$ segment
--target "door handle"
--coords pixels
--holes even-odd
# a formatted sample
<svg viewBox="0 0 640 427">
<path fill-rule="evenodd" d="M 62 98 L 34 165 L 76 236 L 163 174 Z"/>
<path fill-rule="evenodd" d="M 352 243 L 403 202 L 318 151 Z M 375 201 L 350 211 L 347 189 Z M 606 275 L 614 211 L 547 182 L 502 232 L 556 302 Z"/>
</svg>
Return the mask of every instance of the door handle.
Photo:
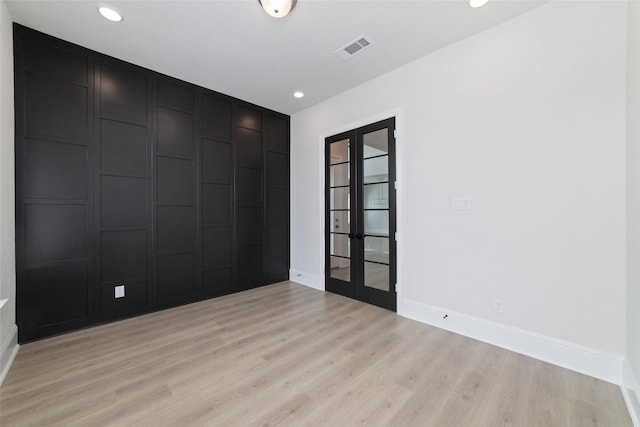
<svg viewBox="0 0 640 427">
<path fill-rule="evenodd" d="M 348 236 L 351 240 L 352 239 L 355 237 L 354 234 L 355 233 L 349 233 Z"/>
<path fill-rule="evenodd" d="M 362 239 L 363 237 L 363 235 L 361 234 L 357 234 L 354 236 L 358 239 Z"/>
</svg>

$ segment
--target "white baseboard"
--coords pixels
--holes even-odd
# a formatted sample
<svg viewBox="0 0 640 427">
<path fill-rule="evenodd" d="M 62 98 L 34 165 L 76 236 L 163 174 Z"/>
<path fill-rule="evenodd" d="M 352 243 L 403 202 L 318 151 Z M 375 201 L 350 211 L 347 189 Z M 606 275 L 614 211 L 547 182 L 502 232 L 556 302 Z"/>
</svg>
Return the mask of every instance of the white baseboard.
<svg viewBox="0 0 640 427">
<path fill-rule="evenodd" d="M 625 359 L 623 365 L 623 379 L 621 388 L 626 404 L 635 427 L 640 427 L 640 381 L 638 381 L 638 377 L 629 363 L 628 359 Z"/>
<path fill-rule="evenodd" d="M 0 383 L 1 385 L 5 378 L 8 373 L 12 363 L 16 356 L 19 348 L 17 341 L 17 326 L 13 325 L 12 329 L 5 339 L 0 345 Z"/>
<path fill-rule="evenodd" d="M 315 289 L 325 291 L 324 280 L 322 276 L 315 275 L 298 270 L 294 269 L 290 269 L 289 276 L 291 281 L 310 287 Z"/>
<path fill-rule="evenodd" d="M 405 300 L 400 315 L 488 343 L 606 381 L 619 385 L 622 383 L 622 368 L 624 357 L 617 354 L 609 353 L 533 332 L 432 306 L 412 300 Z"/>
</svg>

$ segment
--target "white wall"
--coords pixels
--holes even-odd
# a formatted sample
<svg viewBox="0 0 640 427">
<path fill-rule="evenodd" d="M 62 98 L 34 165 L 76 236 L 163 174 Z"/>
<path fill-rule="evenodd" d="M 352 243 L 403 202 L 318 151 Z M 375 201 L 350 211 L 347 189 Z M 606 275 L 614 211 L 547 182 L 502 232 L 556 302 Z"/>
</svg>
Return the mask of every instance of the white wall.
<svg viewBox="0 0 640 427">
<path fill-rule="evenodd" d="M 319 280 L 323 274 L 321 137 L 397 108 L 401 113 L 399 178 L 401 187 L 400 286 L 404 300 L 450 310 L 614 354 L 624 355 L 626 335 L 625 144 L 626 96 L 626 4 L 622 2 L 551 2 L 515 19 L 432 54 L 293 116 L 292 121 L 292 149 L 291 242 L 293 278 L 304 282 L 305 275 Z M 451 202 L 454 196 L 471 196 L 472 211 L 452 211 Z M 493 313 L 493 299 L 504 299 L 504 314 Z"/>
<path fill-rule="evenodd" d="M 4 375 L 16 348 L 15 307 L 15 241 L 14 144 L 14 110 L 13 87 L 13 54 L 12 21 L 4 1 L 0 0 L 0 298 L 9 300 L 0 310 L 0 383 Z"/>
<path fill-rule="evenodd" d="M 627 343 L 625 385 L 629 390 L 630 408 L 636 412 L 636 417 L 640 417 L 640 386 L 638 382 L 640 371 L 640 292 L 640 2 L 629 2 L 628 7 L 627 81 L 627 151 L 626 155 L 627 187 Z"/>
</svg>

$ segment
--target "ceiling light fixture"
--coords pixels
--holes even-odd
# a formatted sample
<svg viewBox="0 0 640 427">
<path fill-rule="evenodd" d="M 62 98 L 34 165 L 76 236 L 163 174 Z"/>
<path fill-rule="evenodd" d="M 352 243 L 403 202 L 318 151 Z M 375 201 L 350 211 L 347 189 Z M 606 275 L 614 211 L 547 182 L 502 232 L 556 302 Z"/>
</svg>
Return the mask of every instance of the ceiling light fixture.
<svg viewBox="0 0 640 427">
<path fill-rule="evenodd" d="M 102 6 L 98 8 L 99 13 L 106 19 L 115 22 L 119 22 L 123 19 L 121 15 L 117 11 L 110 7 L 104 6 Z"/>
<path fill-rule="evenodd" d="M 478 8 L 485 5 L 488 1 L 489 0 L 470 0 L 469 2 L 469 6 L 473 8 Z"/>
<path fill-rule="evenodd" d="M 293 94 L 295 98 L 300 98 L 304 97 L 304 93 L 301 91 L 295 91 L 297 92 L 293 92 L 295 93 Z"/>
<path fill-rule="evenodd" d="M 293 8 L 295 6 L 296 0 L 258 0 L 268 15 L 277 18 L 281 18 L 286 16 Z"/>
</svg>

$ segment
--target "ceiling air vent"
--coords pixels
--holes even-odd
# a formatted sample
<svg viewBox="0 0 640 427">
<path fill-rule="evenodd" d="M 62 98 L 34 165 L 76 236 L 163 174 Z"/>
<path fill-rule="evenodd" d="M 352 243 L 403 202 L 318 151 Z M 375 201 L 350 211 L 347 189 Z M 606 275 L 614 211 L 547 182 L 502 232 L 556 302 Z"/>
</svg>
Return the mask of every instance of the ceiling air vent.
<svg viewBox="0 0 640 427">
<path fill-rule="evenodd" d="M 342 59 L 347 59 L 361 52 L 366 48 L 372 45 L 372 42 L 363 36 L 362 36 L 357 39 L 343 47 L 339 49 L 334 53 Z"/>
</svg>

